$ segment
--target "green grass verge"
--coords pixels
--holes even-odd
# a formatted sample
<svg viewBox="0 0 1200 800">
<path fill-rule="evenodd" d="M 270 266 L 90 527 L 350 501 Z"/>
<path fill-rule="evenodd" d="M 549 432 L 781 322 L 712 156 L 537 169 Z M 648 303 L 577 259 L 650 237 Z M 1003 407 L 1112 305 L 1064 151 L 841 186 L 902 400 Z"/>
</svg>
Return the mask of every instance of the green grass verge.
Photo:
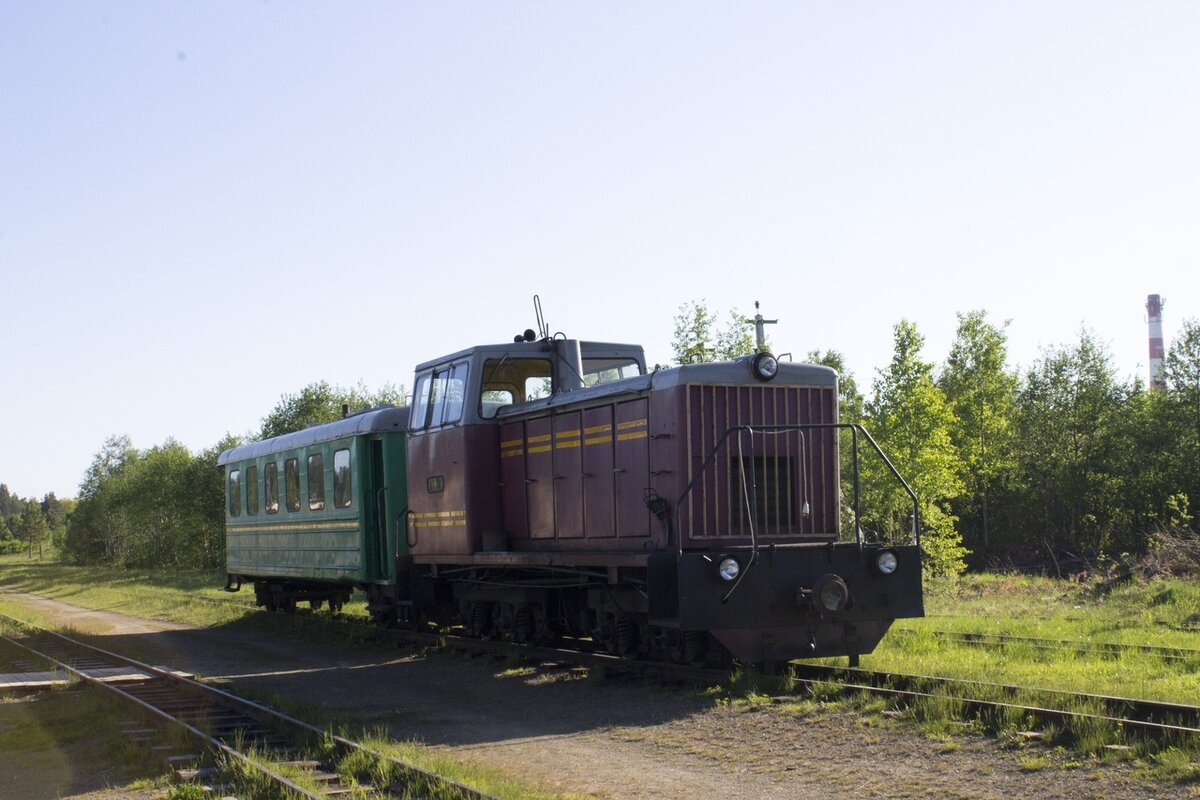
<svg viewBox="0 0 1200 800">
<path fill-rule="evenodd" d="M 130 712 L 100 690 L 56 690 L 21 700 L 0 700 L 0 763 L 4 776 L 5 795 L 29 800 L 48 799 L 104 787 L 161 785 L 165 783 L 166 764 L 161 755 L 155 757 L 145 745 L 132 743 L 120 731 L 117 724 L 130 718 Z"/>
<path fill-rule="evenodd" d="M 1200 632 L 1189 628 L 1200 615 L 1200 584 L 1182 580 L 1131 582 L 1106 591 L 1102 585 L 1003 575 L 970 575 L 953 584 L 935 586 L 927 592 L 927 618 L 898 621 L 876 652 L 861 659 L 863 668 L 1192 704 L 1200 701 L 1196 674 L 1200 667 L 1200 658 L 1183 661 L 1166 660 L 1154 654 L 1123 651 L 1120 655 L 1045 650 L 1021 644 L 998 648 L 950 642 L 936 637 L 934 631 L 981 632 L 1062 640 L 1140 644 L 1200 650 Z"/>
</svg>

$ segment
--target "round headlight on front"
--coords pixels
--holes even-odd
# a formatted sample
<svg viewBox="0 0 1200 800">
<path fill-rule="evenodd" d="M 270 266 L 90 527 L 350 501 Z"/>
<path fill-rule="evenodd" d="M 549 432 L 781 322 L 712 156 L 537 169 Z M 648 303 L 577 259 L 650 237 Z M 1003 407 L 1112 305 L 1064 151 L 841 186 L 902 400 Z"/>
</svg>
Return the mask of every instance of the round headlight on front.
<svg viewBox="0 0 1200 800">
<path fill-rule="evenodd" d="M 822 575 L 815 583 L 812 592 L 812 597 L 814 604 L 819 611 L 838 612 L 844 610 L 849 600 L 849 593 L 847 585 L 841 577 L 833 574 Z"/>
<path fill-rule="evenodd" d="M 721 560 L 718 567 L 718 571 L 721 578 L 726 581 L 732 581 L 736 579 L 740 572 L 740 566 L 737 560 L 733 558 L 726 558 Z"/>
<path fill-rule="evenodd" d="M 770 353 L 763 352 L 756 355 L 751 363 L 753 375 L 760 381 L 768 381 L 774 378 L 778 373 L 779 367 L 778 360 Z"/>
<path fill-rule="evenodd" d="M 878 572 L 883 575 L 892 575 L 897 569 L 899 564 L 897 552 L 891 550 L 882 550 L 876 557 L 875 562 L 875 566 Z"/>
</svg>

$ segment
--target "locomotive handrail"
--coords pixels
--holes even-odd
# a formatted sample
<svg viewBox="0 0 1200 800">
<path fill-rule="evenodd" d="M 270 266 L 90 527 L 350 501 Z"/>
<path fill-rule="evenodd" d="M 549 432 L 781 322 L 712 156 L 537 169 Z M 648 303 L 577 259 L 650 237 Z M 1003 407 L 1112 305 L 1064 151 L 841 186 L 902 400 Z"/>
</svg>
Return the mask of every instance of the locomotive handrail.
<svg viewBox="0 0 1200 800">
<path fill-rule="evenodd" d="M 864 536 L 860 522 L 860 480 L 858 464 L 858 435 L 862 434 L 912 501 L 913 505 L 913 537 L 915 544 L 920 545 L 920 519 L 919 502 L 916 494 L 902 476 L 865 427 L 858 423 L 802 423 L 786 425 L 767 425 L 761 426 L 741 425 L 728 428 L 716 442 L 703 462 L 694 473 L 675 504 L 675 527 L 678 555 L 683 555 L 684 534 L 682 524 L 682 510 L 683 504 L 700 478 L 711 465 L 729 437 L 735 433 L 748 433 L 751 437 L 751 459 L 754 459 L 754 434 L 759 433 L 779 433 L 792 431 L 819 430 L 850 430 L 852 438 L 852 465 L 855 539 L 861 551 L 865 544 Z M 751 474 L 751 487 L 753 494 L 750 518 L 751 558 L 748 563 L 722 601 L 723 603 L 735 591 L 750 568 L 757 561 L 758 549 L 755 520 L 758 513 L 757 502 L 757 483 Z M 744 461 L 741 465 L 744 483 Z"/>
</svg>

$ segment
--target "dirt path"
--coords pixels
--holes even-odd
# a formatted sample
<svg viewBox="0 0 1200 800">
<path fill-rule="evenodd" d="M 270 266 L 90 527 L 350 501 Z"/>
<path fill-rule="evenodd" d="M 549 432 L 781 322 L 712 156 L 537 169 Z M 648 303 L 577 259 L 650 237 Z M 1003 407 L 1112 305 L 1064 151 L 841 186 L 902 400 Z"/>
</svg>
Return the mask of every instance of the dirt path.
<svg viewBox="0 0 1200 800">
<path fill-rule="evenodd" d="M 1200 798 L 1200 787 L 1144 785 L 1125 766 L 1022 769 L 1018 755 L 982 738 L 960 737 L 949 743 L 934 742 L 890 724 L 843 712 L 787 713 L 768 704 L 742 708 L 666 689 L 614 680 L 591 680 L 574 671 L 512 670 L 495 661 L 438 654 L 427 656 L 405 654 L 380 646 L 334 644 L 237 628 L 198 629 L 79 608 L 43 598 L 9 593 L 4 595 L 63 623 L 107 637 L 114 652 L 138 651 L 145 659 L 232 684 L 261 696 L 278 693 L 335 717 L 385 727 L 396 738 L 418 740 L 463 759 L 483 762 L 550 789 L 616 800 L 722 798 L 996 798 Z"/>
</svg>

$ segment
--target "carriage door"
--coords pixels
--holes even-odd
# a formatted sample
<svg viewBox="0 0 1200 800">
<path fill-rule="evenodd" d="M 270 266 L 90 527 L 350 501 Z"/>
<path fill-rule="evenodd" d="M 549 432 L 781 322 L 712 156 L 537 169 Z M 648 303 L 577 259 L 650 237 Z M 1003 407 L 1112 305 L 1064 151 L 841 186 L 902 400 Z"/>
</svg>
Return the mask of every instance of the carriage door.
<svg viewBox="0 0 1200 800">
<path fill-rule="evenodd" d="M 369 484 L 371 496 L 365 504 L 372 509 L 368 516 L 370 521 L 367 535 L 372 554 L 374 567 L 374 579 L 379 580 L 388 580 L 391 576 L 393 558 L 387 547 L 387 503 L 383 453 L 383 443 L 381 439 L 371 439 L 370 444 L 370 466 L 371 480 Z"/>
</svg>

